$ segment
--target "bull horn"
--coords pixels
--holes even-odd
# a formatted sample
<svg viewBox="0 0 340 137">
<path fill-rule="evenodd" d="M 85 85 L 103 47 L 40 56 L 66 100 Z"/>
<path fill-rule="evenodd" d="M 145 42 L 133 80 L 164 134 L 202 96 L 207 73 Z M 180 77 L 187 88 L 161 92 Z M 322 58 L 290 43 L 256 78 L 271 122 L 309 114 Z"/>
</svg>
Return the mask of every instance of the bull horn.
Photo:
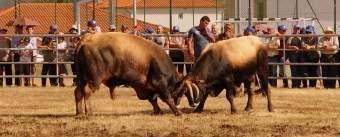
<svg viewBox="0 0 340 137">
<path fill-rule="evenodd" d="M 193 96 L 193 90 L 191 85 L 187 82 L 185 82 L 185 84 L 187 87 L 187 89 L 189 89 L 190 96 L 194 97 Z"/>
<path fill-rule="evenodd" d="M 194 93 L 193 91 L 193 94 L 194 102 L 197 103 L 199 102 L 198 97 L 200 93 L 200 91 L 198 87 L 195 83 L 192 83 L 193 88 L 194 87 L 196 92 Z"/>
</svg>

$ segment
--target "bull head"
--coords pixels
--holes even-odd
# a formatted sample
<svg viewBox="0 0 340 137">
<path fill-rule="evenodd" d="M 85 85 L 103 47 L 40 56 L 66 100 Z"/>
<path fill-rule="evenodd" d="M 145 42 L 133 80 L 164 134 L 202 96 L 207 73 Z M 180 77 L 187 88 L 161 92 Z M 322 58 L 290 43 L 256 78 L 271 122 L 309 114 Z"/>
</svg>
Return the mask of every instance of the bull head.
<svg viewBox="0 0 340 137">
<path fill-rule="evenodd" d="M 189 104 L 191 107 L 195 107 L 197 103 L 201 102 L 199 101 L 201 93 L 200 95 L 201 88 L 199 88 L 198 84 L 194 81 L 193 81 L 191 77 L 187 76 L 186 76 L 176 84 L 174 95 L 175 104 L 178 106 L 180 103 L 182 96 L 184 95 L 187 97 Z"/>
</svg>

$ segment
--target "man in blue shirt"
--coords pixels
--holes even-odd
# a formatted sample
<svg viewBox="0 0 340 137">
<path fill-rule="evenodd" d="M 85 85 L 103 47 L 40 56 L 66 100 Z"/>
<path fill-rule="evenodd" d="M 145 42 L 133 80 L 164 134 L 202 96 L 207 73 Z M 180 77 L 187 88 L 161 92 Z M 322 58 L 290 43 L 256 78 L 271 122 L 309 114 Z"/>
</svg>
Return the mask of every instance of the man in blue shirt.
<svg viewBox="0 0 340 137">
<path fill-rule="evenodd" d="M 208 43 L 215 42 L 215 40 L 214 36 L 208 28 L 208 27 L 210 20 L 208 16 L 204 16 L 200 19 L 200 22 L 199 26 L 196 26 L 190 29 L 188 33 L 188 38 L 189 36 L 188 42 L 189 40 L 188 45 L 189 53 L 191 56 L 195 56 L 196 60 L 199 57 L 202 51 Z"/>
</svg>

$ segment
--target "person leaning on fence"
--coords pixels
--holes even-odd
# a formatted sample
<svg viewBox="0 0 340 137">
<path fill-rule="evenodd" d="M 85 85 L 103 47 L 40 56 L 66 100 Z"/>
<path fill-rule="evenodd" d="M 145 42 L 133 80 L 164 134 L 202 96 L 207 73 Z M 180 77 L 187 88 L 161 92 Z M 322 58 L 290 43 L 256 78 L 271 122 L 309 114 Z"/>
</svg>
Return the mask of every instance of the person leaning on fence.
<svg viewBox="0 0 340 137">
<path fill-rule="evenodd" d="M 169 45 L 168 38 L 164 36 L 160 37 L 153 37 L 153 42 L 154 42 L 160 46 L 162 47 L 160 48 L 169 48 Z M 160 25 L 158 25 L 156 30 L 156 34 L 160 34 L 160 35 L 164 34 L 163 27 Z M 164 51 L 168 54 L 169 54 L 169 50 L 167 49 Z"/>
<path fill-rule="evenodd" d="M 150 35 L 154 34 L 154 31 L 151 27 L 147 27 L 149 28 L 146 28 L 143 34 L 146 35 Z M 145 39 L 153 41 L 153 37 L 151 36 L 144 36 Z"/>
<path fill-rule="evenodd" d="M 29 43 L 31 44 L 32 48 L 33 49 L 37 49 L 38 47 L 38 43 L 42 41 L 43 40 L 39 37 L 37 37 L 31 36 L 33 37 L 29 37 Z M 27 26 L 26 28 L 27 34 L 33 35 L 34 31 L 34 26 Z M 32 60 L 33 62 L 37 62 L 37 58 L 38 52 L 37 50 L 33 50 L 32 53 Z M 30 66 L 31 70 L 29 71 L 31 71 L 31 75 L 35 75 L 36 67 L 35 69 L 35 64 L 31 64 Z M 35 83 L 35 82 L 34 78 L 31 78 L 31 85 L 34 87 L 38 86 Z"/>
<path fill-rule="evenodd" d="M 310 35 L 302 38 L 302 43 L 303 41 L 302 48 L 307 51 L 303 53 L 306 53 L 303 55 L 304 59 L 307 63 L 318 63 L 320 55 L 319 54 L 316 50 L 316 46 L 318 43 L 318 38 L 314 36 L 310 36 L 312 35 L 314 34 L 314 31 L 313 26 L 309 26 L 311 25 L 307 26 L 306 25 L 305 32 L 308 35 Z M 310 66 L 306 66 L 306 70 L 308 78 L 309 77 L 317 77 L 318 75 L 318 67 L 320 66 L 312 65 L 308 65 Z M 309 87 L 316 87 L 317 83 L 317 80 L 315 79 L 309 79 Z"/>
<path fill-rule="evenodd" d="M 32 62 L 32 57 L 33 51 L 30 49 L 33 49 L 33 45 L 30 43 L 30 39 L 27 37 L 23 37 L 20 43 L 17 48 L 22 49 L 19 52 L 20 57 L 19 61 L 22 62 L 28 63 Z M 18 64 L 19 70 L 18 74 L 27 76 L 31 74 L 31 64 Z M 24 86 L 30 86 L 30 78 L 26 77 L 22 79 L 24 79 Z"/>
<path fill-rule="evenodd" d="M 83 34 L 88 33 L 92 33 L 101 32 L 101 28 L 98 26 L 96 21 L 94 20 L 89 20 L 87 23 L 87 28 L 83 30 L 82 34 L 83 32 Z"/>
<path fill-rule="evenodd" d="M 288 37 L 287 45 L 287 49 L 289 49 L 290 50 L 286 52 L 290 63 L 301 63 L 303 62 L 302 57 L 302 51 L 300 51 L 302 48 L 302 42 L 301 37 L 294 36 L 292 37 Z M 303 66 L 295 65 L 290 65 L 291 75 L 293 77 L 303 77 Z M 301 79 L 292 79 L 292 88 L 300 88 L 301 84 Z M 297 23 L 296 25 L 294 25 L 292 34 L 300 34 L 300 27 Z M 307 82 L 303 83 L 303 87 L 307 87 Z"/>
<path fill-rule="evenodd" d="M 199 26 L 195 26 L 189 30 L 188 35 L 189 39 L 188 40 L 188 47 L 189 53 L 193 58 L 193 56 L 197 59 L 200 55 L 202 51 L 208 43 L 216 42 L 215 41 L 215 39 L 208 27 L 210 20 L 211 19 L 207 16 L 203 16 L 200 20 Z"/>
<path fill-rule="evenodd" d="M 57 44 L 56 41 L 56 37 L 44 37 L 42 41 L 42 45 L 38 47 L 43 49 L 42 53 L 43 53 L 44 62 L 50 63 L 54 61 L 56 56 L 53 50 L 54 50 Z M 43 64 L 41 75 L 45 75 L 54 76 L 56 75 L 56 69 L 57 65 L 55 64 Z M 54 24 L 50 26 L 48 34 L 58 34 L 57 30 L 58 26 Z M 55 78 L 49 78 L 51 87 L 52 86 L 57 86 L 57 79 Z M 46 85 L 46 78 L 42 78 L 42 86 L 45 87 Z"/>
<path fill-rule="evenodd" d="M 286 47 L 287 42 L 287 38 L 283 37 L 280 37 L 279 42 L 280 40 L 279 50 L 280 48 L 279 55 L 279 59 L 280 57 L 279 63 L 284 63 L 286 62 L 288 58 L 287 59 L 287 55 L 285 55 L 286 51 L 283 49 L 287 49 L 287 45 Z M 284 25 L 279 25 L 278 28 L 278 34 L 279 36 L 283 36 L 286 35 L 287 27 Z M 288 76 L 284 73 L 286 73 L 286 69 L 284 65 L 279 65 L 279 77 L 283 77 Z M 289 87 L 288 84 L 288 79 L 283 78 L 283 86 L 284 88 L 288 88 Z"/>
<path fill-rule="evenodd" d="M 337 37 L 333 36 L 328 36 L 334 34 L 334 31 L 330 28 L 332 27 L 327 27 L 324 31 L 325 36 L 321 37 L 318 46 L 321 52 L 321 57 L 320 62 L 325 63 L 335 63 L 335 56 L 338 51 L 337 50 L 339 47 L 339 43 Z M 336 66 L 330 65 L 323 65 L 321 66 L 322 70 L 322 77 L 326 77 L 335 78 L 337 74 Z M 324 88 L 336 88 L 336 80 L 324 79 L 323 80 L 323 84 Z"/>
<path fill-rule="evenodd" d="M 23 37 L 16 36 L 14 37 L 12 37 L 11 44 L 11 48 L 17 48 L 19 45 L 22 38 Z M 18 50 L 13 50 L 13 52 L 12 50 L 10 54 L 11 58 L 11 61 L 15 62 L 19 62 L 20 57 L 19 52 Z M 24 28 L 24 26 L 20 26 L 18 25 L 16 26 L 15 27 L 15 34 L 23 34 Z M 19 75 L 20 69 L 20 65 L 18 64 L 16 64 L 14 65 L 15 75 Z M 15 78 L 15 84 L 16 86 L 20 86 L 21 85 L 20 80 L 20 78 Z"/>
<path fill-rule="evenodd" d="M 223 32 L 221 33 L 217 36 L 217 40 L 215 41 L 218 41 L 230 39 L 235 37 L 233 25 L 229 23 L 227 23 L 224 25 Z"/>
<path fill-rule="evenodd" d="M 67 45 L 67 49 L 68 51 L 65 55 L 64 61 L 69 61 L 74 62 L 75 60 L 75 50 L 78 45 L 79 41 L 80 41 L 80 37 L 74 36 L 76 37 L 70 37 L 69 41 Z M 67 32 L 70 34 L 76 34 L 78 33 L 78 29 L 77 28 L 72 26 L 72 28 Z M 71 70 L 74 76 L 75 75 L 77 74 L 75 67 L 75 65 L 73 64 L 71 64 Z M 72 86 L 75 86 L 76 84 L 76 78 L 73 78 L 73 82 Z"/>
<path fill-rule="evenodd" d="M 256 34 L 255 33 L 255 29 L 254 31 L 253 27 L 249 26 L 245 28 L 243 32 L 243 36 L 248 36 Z"/>
<path fill-rule="evenodd" d="M 0 48 L 2 48 L 4 49 L 0 49 L 0 63 L 3 62 L 9 62 L 10 60 L 10 52 L 9 48 L 11 48 L 11 40 L 9 38 L 2 36 L 0 36 Z M 12 74 L 12 65 L 10 64 L 0 64 L 0 71 L 1 75 L 0 82 L 0 87 L 3 86 L 3 80 L 4 78 L 2 78 L 4 72 L 5 72 L 5 76 L 11 76 Z M 12 78 L 5 78 L 6 81 L 6 86 L 12 86 Z M 0 29 L 0 34 L 5 34 L 7 33 L 7 29 L 1 28 Z M 7 50 L 5 49 L 8 48 Z"/>
<path fill-rule="evenodd" d="M 61 32 L 57 33 L 59 34 L 57 42 L 58 42 L 56 47 L 57 49 L 56 53 L 57 51 L 58 53 L 56 59 L 55 58 L 54 62 L 58 61 L 56 62 L 64 62 L 65 57 L 68 51 L 67 48 L 67 42 L 66 42 L 64 37 L 61 35 L 64 35 L 65 34 Z M 57 65 L 58 67 L 58 75 L 60 76 L 64 76 L 68 73 L 67 72 L 65 64 L 62 64 L 62 63 Z M 59 86 L 64 87 L 65 87 L 64 80 L 64 78 L 60 77 L 58 81 L 59 85 Z"/>
<path fill-rule="evenodd" d="M 77 47 L 79 43 L 80 39 L 79 37 L 72 37 L 70 42 L 68 46 L 69 53 L 68 51 L 68 53 L 69 57 L 67 61 L 71 61 L 74 62 L 75 60 L 75 50 Z M 75 64 L 71 64 L 71 67 L 73 75 L 77 75 L 77 70 L 76 72 Z M 73 78 L 73 82 L 72 86 L 76 86 L 76 78 Z"/>
<path fill-rule="evenodd" d="M 263 40 L 265 41 L 263 42 L 267 43 L 268 49 L 269 49 L 268 54 L 268 62 L 271 63 L 277 63 L 281 61 L 281 57 L 279 56 L 279 52 L 278 50 L 280 46 L 280 38 L 278 37 L 269 37 Z M 277 71 L 278 65 L 274 64 L 276 65 L 269 65 L 269 77 L 276 77 L 272 79 L 269 79 L 269 82 L 272 87 L 277 87 L 277 78 L 276 80 L 277 75 Z M 275 29 L 271 28 L 267 28 L 268 34 L 273 35 L 278 35 L 278 34 Z"/>
<path fill-rule="evenodd" d="M 183 49 L 185 44 L 184 38 L 182 37 L 170 37 L 169 40 L 169 47 L 174 49 L 172 50 L 170 50 L 169 55 L 172 61 L 175 62 L 184 62 L 184 53 Z M 183 76 L 184 68 L 184 64 L 177 64 L 177 72 L 181 78 Z M 171 34 L 180 34 L 180 30 L 179 26 L 173 26 Z"/>
</svg>

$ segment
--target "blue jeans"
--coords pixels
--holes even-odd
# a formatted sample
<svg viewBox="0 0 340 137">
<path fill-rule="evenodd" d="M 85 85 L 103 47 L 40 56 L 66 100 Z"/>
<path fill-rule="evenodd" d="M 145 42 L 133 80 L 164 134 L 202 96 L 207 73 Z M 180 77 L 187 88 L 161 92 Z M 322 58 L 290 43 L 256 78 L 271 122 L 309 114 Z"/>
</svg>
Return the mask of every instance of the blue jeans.
<svg viewBox="0 0 340 137">
<path fill-rule="evenodd" d="M 280 56 L 276 55 L 274 56 L 268 57 L 269 64 L 270 63 L 282 63 L 284 62 L 282 58 Z M 277 77 L 277 73 L 278 65 L 270 65 L 269 68 L 269 76 L 272 77 Z M 284 69 L 284 65 L 279 65 L 279 77 L 284 77 L 285 75 Z M 269 82 L 273 87 L 277 87 L 277 79 L 270 79 Z M 288 87 L 288 81 L 287 79 L 283 79 L 283 83 L 284 87 Z"/>
</svg>

